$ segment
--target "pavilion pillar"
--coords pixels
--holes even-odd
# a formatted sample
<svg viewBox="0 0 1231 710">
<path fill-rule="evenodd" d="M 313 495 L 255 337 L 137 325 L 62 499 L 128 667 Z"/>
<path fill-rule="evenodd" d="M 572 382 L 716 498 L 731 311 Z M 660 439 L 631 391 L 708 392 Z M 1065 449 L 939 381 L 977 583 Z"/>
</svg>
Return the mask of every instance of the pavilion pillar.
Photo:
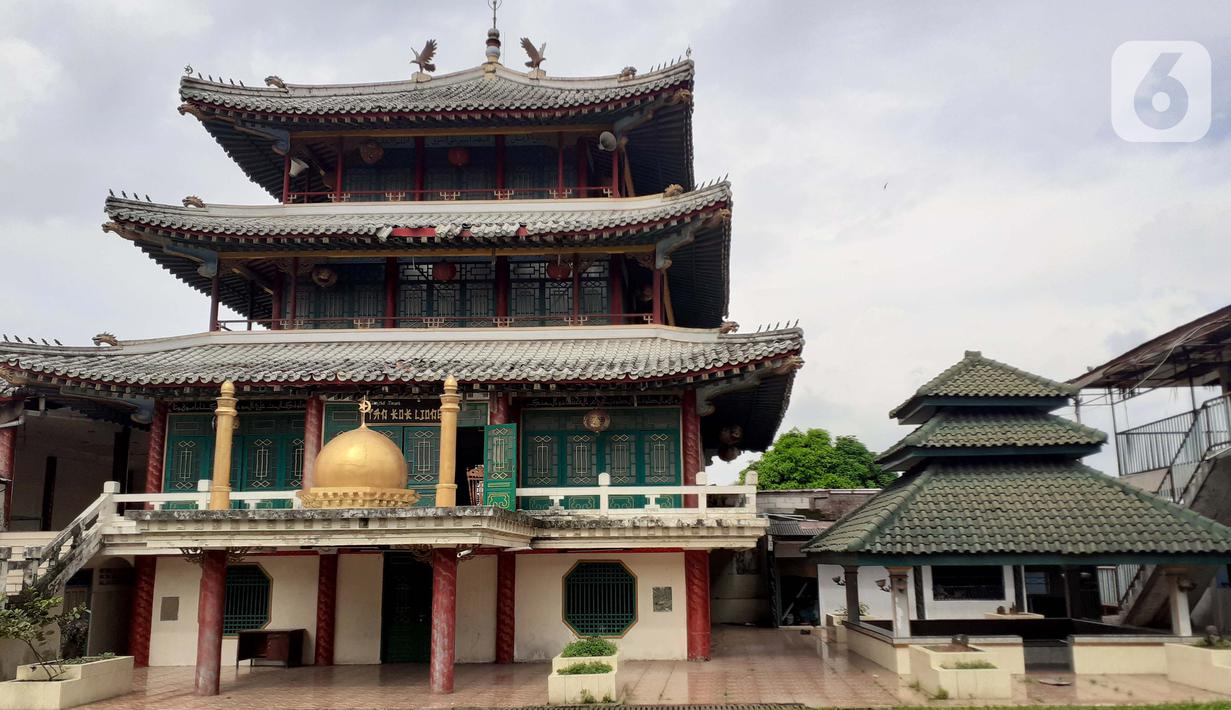
<svg viewBox="0 0 1231 710">
<path fill-rule="evenodd" d="M 1192 636 L 1192 630 L 1188 592 L 1193 586 L 1187 575 L 1181 571 L 1168 571 L 1166 575 L 1168 594 L 1171 630 L 1173 635 L 1183 637 Z"/>
<path fill-rule="evenodd" d="M 490 404 L 490 409 L 489 420 L 491 424 L 506 424 L 513 423 L 510 396 L 508 393 L 501 392 L 493 395 Z"/>
<path fill-rule="evenodd" d="M 700 422 L 697 405 L 697 393 L 695 389 L 688 389 L 683 394 L 681 405 L 683 480 L 684 485 L 696 485 L 702 469 L 702 452 Z M 698 495 L 684 495 L 684 508 L 695 509 L 698 505 Z"/>
<path fill-rule="evenodd" d="M 161 493 L 163 489 L 163 479 L 165 467 L 166 439 L 168 423 L 168 407 L 165 401 L 155 400 L 149 432 L 147 448 L 147 463 L 144 487 L 144 493 Z M 151 511 L 154 507 L 153 503 L 146 503 L 144 508 Z"/>
<path fill-rule="evenodd" d="M 708 550 L 685 550 L 684 555 L 687 608 L 687 657 L 689 661 L 709 661 L 711 654 L 710 574 Z"/>
<path fill-rule="evenodd" d="M 911 636 L 910 622 L 909 583 L 910 567 L 888 567 L 890 588 L 892 600 L 892 629 L 894 638 L 905 638 Z"/>
<path fill-rule="evenodd" d="M 624 279 L 625 263 L 623 254 L 616 253 L 610 255 L 609 266 L 609 303 L 609 312 L 614 316 L 619 316 L 612 319 L 612 324 L 623 324 L 627 321 L 623 318 L 624 310 Z"/>
<path fill-rule="evenodd" d="M 336 618 L 336 603 L 339 554 L 322 552 L 319 556 L 318 581 L 314 659 L 314 665 L 333 665 Z"/>
<path fill-rule="evenodd" d="M 312 488 L 315 462 L 322 445 L 323 418 L 324 402 L 319 396 L 310 395 L 305 404 L 305 413 L 303 441 L 303 455 L 301 489 L 306 490 Z"/>
<path fill-rule="evenodd" d="M 388 257 L 385 262 L 384 281 L 385 291 L 384 328 L 395 328 L 397 312 L 397 294 L 399 277 L 398 270 L 398 257 Z"/>
<path fill-rule="evenodd" d="M 652 277 L 651 322 L 654 324 L 662 324 L 663 303 L 662 296 L 663 288 L 663 271 L 655 267 L 652 270 Z"/>
<path fill-rule="evenodd" d="M 860 604 L 859 589 L 858 585 L 859 581 L 858 575 L 859 571 L 858 566 L 852 565 L 843 565 L 847 615 L 846 613 L 846 620 L 853 624 L 860 622 L 860 613 L 859 608 Z"/>
<path fill-rule="evenodd" d="M 130 653 L 134 658 L 134 665 L 144 667 L 149 665 L 150 638 L 152 625 L 152 615 L 157 557 L 142 555 L 134 558 L 135 577 L 130 616 L 128 644 Z"/>
<path fill-rule="evenodd" d="M 458 416 L 460 411 L 457 379 L 451 375 L 444 381 L 444 391 L 441 397 L 441 421 L 439 439 L 440 453 L 439 482 L 436 487 L 435 503 L 437 507 L 455 507 L 457 486 L 455 481 L 457 429 Z"/>
<path fill-rule="evenodd" d="M 495 317 L 502 318 L 509 317 L 510 275 L 508 257 L 499 255 L 495 260 Z"/>
<path fill-rule="evenodd" d="M 217 695 L 219 691 L 227 554 L 226 550 L 204 550 L 201 556 L 201 578 L 199 587 L 197 653 L 195 675 L 195 694 L 205 696 Z"/>
<path fill-rule="evenodd" d="M 210 307 L 209 316 L 209 326 L 208 330 L 211 332 L 219 330 L 220 279 L 220 273 L 216 272 L 211 279 Z"/>
<path fill-rule="evenodd" d="M 226 510 L 230 508 L 230 494 L 231 456 L 234 431 L 237 425 L 235 386 L 232 381 L 228 380 L 222 384 L 215 411 L 215 442 L 209 510 Z"/>
<path fill-rule="evenodd" d="M 497 555 L 496 646 L 495 651 L 495 663 L 506 664 L 513 663 L 515 659 L 515 619 L 516 553 L 503 551 Z"/>
<path fill-rule="evenodd" d="M 456 631 L 456 591 L 457 563 L 456 550 L 452 548 L 435 548 L 432 552 L 433 581 L 429 683 L 432 693 L 453 693 Z"/>
<path fill-rule="evenodd" d="M 3 482 L 4 487 L 3 500 L 3 530 L 7 531 L 10 529 L 13 494 L 13 488 L 16 470 L 16 436 L 18 427 L 11 426 L 0 430 L 0 478 Z"/>
</svg>

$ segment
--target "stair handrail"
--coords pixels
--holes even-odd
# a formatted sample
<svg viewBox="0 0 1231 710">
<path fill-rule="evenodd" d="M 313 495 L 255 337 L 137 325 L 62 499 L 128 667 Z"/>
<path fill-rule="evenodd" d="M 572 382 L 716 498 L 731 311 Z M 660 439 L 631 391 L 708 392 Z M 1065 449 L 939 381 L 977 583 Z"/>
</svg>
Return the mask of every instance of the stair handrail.
<svg viewBox="0 0 1231 710">
<path fill-rule="evenodd" d="M 1187 507 L 1190 503 L 1189 493 L 1199 478 L 1195 469 L 1177 495 L 1175 484 L 1175 469 L 1185 451 L 1189 449 L 1189 443 L 1198 432 L 1207 437 L 1204 445 L 1194 461 L 1182 463 L 1198 467 L 1210 457 L 1211 452 L 1231 446 L 1231 393 L 1225 393 L 1205 401 L 1196 412 L 1190 425 L 1154 492 Z M 1157 565 L 1137 565 L 1136 570 L 1121 594 L 1120 607 L 1124 610 Z M 1224 420 L 1224 437 L 1216 441 L 1209 439 L 1212 428 L 1206 425 L 1212 411 L 1222 407 Z M 1164 489 L 1170 486 L 1170 495 L 1164 494 Z"/>
<path fill-rule="evenodd" d="M 101 535 L 100 521 L 106 512 L 115 513 L 114 495 L 120 490 L 117 483 L 109 482 L 104 485 L 104 492 L 43 547 L 26 547 L 23 560 L 10 562 L 9 569 L 23 569 L 22 588 L 39 586 L 47 592 L 59 587 L 65 572 L 81 557 L 83 549 L 94 548 L 93 542 Z"/>
</svg>

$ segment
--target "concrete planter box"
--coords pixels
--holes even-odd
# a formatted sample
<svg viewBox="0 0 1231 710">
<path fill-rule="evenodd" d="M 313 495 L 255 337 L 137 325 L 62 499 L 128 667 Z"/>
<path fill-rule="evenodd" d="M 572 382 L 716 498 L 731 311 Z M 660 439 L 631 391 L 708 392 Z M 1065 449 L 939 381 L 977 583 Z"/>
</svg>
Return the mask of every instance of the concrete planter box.
<svg viewBox="0 0 1231 710">
<path fill-rule="evenodd" d="M 826 639 L 834 643 L 845 644 L 847 641 L 846 629 L 843 625 L 847 618 L 845 614 L 839 614 L 831 612 L 824 614 L 823 621 L 826 632 Z M 866 622 L 887 620 L 887 618 L 874 615 L 860 616 L 860 620 Z"/>
<path fill-rule="evenodd" d="M 18 666 L 16 680 L 0 683 L 0 710 L 61 710 L 126 694 L 132 690 L 133 656 L 119 656 L 76 665 L 63 666 L 65 673 L 53 681 L 47 681 L 45 671 L 36 664 Z"/>
<path fill-rule="evenodd" d="M 553 671 L 548 679 L 548 703 L 556 705 L 574 705 L 591 702 L 618 702 L 616 679 L 616 672 L 614 668 L 610 672 L 595 674 L 563 675 Z"/>
<path fill-rule="evenodd" d="M 618 662 L 619 654 L 618 652 L 610 656 L 574 657 L 567 657 L 559 655 L 552 658 L 552 671 L 555 673 L 566 668 L 583 663 L 598 662 L 606 663 L 611 666 L 613 672 L 618 671 Z"/>
<path fill-rule="evenodd" d="M 960 669 L 953 667 L 962 662 L 981 661 L 995 662 L 991 655 L 976 647 L 960 651 L 938 650 L 934 647 L 922 646 L 910 646 L 910 667 L 921 689 L 934 696 L 943 690 L 949 698 L 964 699 L 1006 699 L 1012 697 L 1011 675 L 1007 669 L 1000 667 L 985 669 Z"/>
<path fill-rule="evenodd" d="M 1170 681 L 1224 694 L 1231 694 L 1231 649 L 1204 648 L 1192 645 L 1168 643 L 1165 647 L 1167 666 L 1167 676 Z"/>
</svg>

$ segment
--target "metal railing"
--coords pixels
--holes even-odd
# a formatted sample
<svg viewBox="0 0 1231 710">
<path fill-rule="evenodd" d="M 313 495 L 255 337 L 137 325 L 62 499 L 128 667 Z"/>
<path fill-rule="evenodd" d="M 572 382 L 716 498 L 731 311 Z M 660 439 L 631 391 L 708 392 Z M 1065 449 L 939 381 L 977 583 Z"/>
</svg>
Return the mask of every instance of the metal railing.
<svg viewBox="0 0 1231 710">
<path fill-rule="evenodd" d="M 1185 507 L 1191 506 L 1196 493 L 1201 487 L 1209 468 L 1203 465 L 1210 457 L 1231 447 L 1231 392 L 1208 400 L 1193 414 L 1188 428 L 1169 462 L 1155 493 Z M 1120 609 L 1127 610 L 1153 573 L 1156 565 L 1122 565 L 1116 570 L 1121 583 L 1119 605 Z"/>
<path fill-rule="evenodd" d="M 546 327 L 570 327 L 604 325 L 640 325 L 653 323 L 652 314 L 637 313 L 633 314 L 528 315 L 506 316 L 432 316 L 396 317 L 392 319 L 395 328 L 429 329 Z M 366 316 L 360 317 L 288 318 L 268 319 L 234 319 L 217 321 L 219 329 L 229 331 L 252 330 L 255 325 L 271 330 L 332 329 L 362 329 L 385 328 L 388 321 L 384 316 Z"/>
<path fill-rule="evenodd" d="M 1179 448 L 1193 422 L 1195 412 L 1190 411 L 1116 433 L 1115 437 L 1117 460 L 1119 475 L 1124 476 L 1147 471 L 1166 468 Z"/>
</svg>

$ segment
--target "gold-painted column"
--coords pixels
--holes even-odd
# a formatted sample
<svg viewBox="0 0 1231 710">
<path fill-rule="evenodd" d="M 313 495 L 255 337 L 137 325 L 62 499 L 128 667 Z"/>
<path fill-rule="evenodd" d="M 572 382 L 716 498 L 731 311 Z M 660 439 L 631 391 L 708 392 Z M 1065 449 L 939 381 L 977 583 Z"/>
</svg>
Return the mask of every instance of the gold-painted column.
<svg viewBox="0 0 1231 710">
<path fill-rule="evenodd" d="M 460 408 L 457 380 L 451 375 L 444 381 L 444 391 L 441 397 L 441 427 L 439 440 L 440 452 L 439 482 L 436 487 L 436 498 L 435 502 L 437 507 L 454 507 L 456 503 L 456 492 L 457 486 L 455 482 L 456 464 L 457 425 Z"/>
<path fill-rule="evenodd" d="M 237 422 L 235 387 L 233 381 L 227 380 L 222 384 L 215 411 L 215 445 L 209 510 L 226 510 L 230 508 L 230 486 L 232 441 Z"/>
</svg>

